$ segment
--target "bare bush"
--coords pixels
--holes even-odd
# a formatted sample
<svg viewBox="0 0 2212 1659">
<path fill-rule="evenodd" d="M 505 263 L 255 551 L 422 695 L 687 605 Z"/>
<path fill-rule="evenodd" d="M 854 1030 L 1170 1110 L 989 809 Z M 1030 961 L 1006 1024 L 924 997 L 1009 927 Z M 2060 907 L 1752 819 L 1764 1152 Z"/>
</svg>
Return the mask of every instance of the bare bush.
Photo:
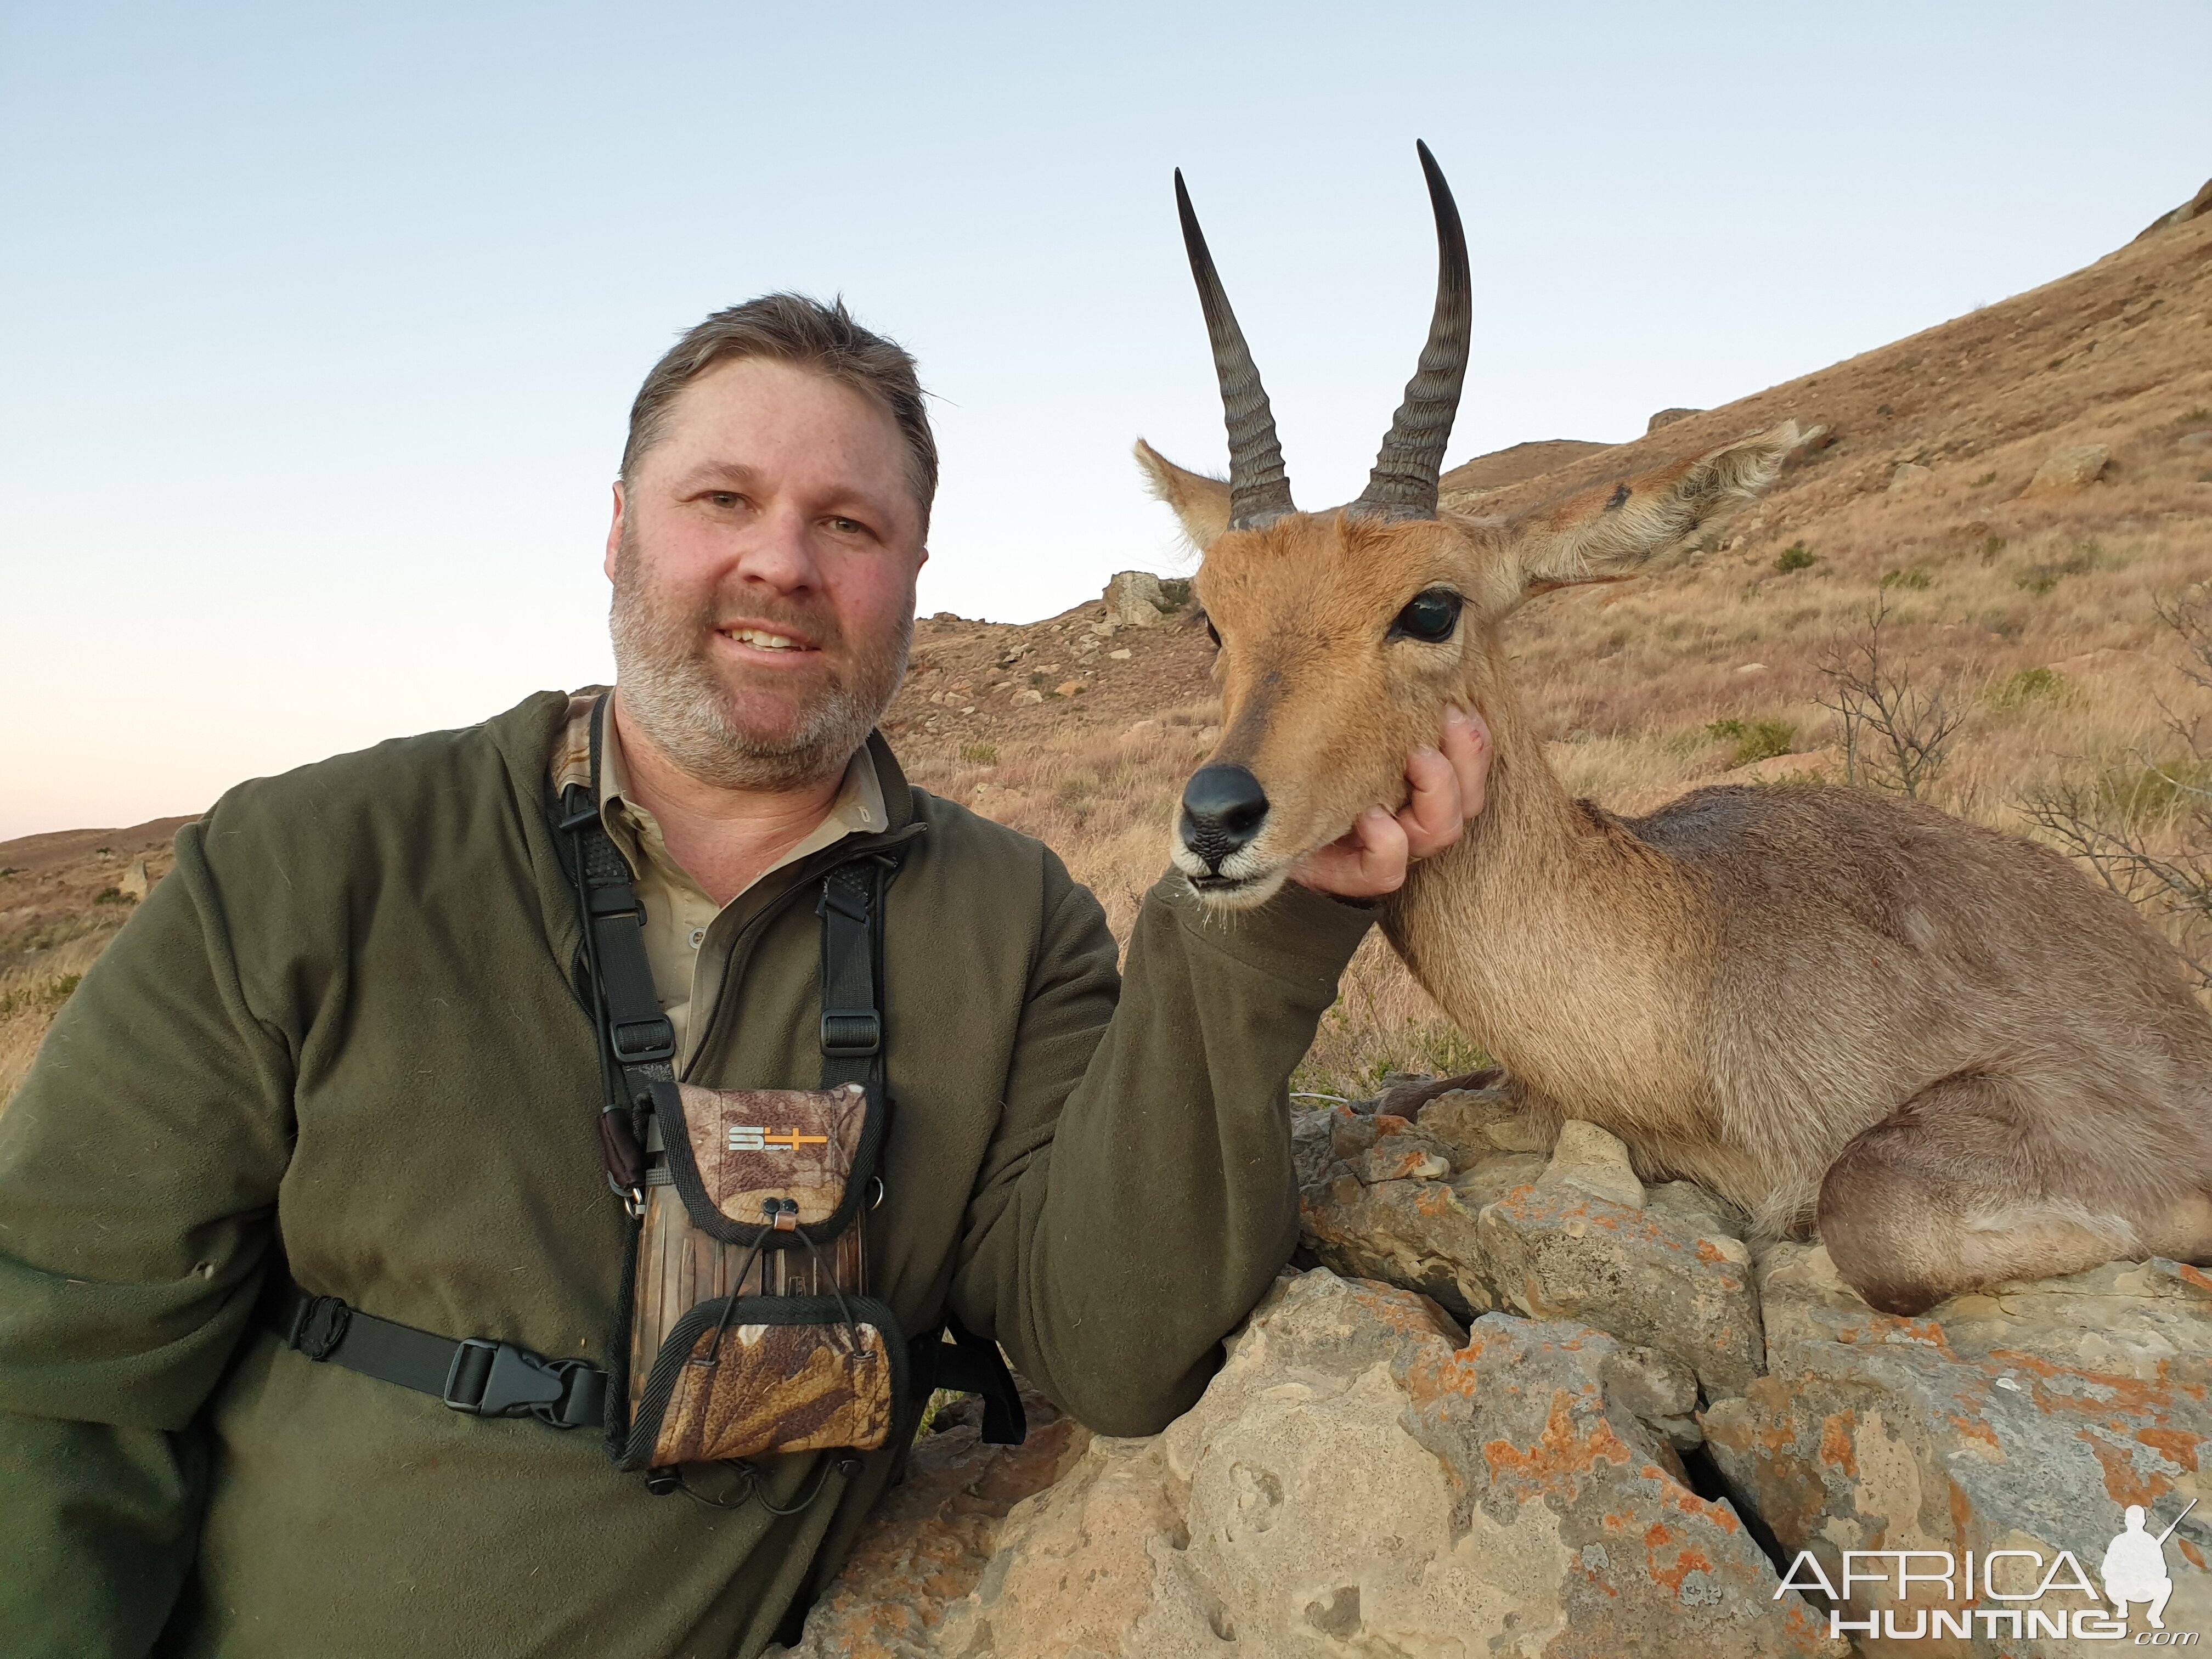
<svg viewBox="0 0 2212 1659">
<path fill-rule="evenodd" d="M 1890 617 L 1886 589 L 1869 613 L 1865 629 L 1856 639 L 1837 641 L 1823 658 L 1819 670 L 1827 683 L 1827 694 L 1813 700 L 1838 716 L 1847 784 L 1888 789 L 1914 799 L 1927 799 L 1949 760 L 1952 741 L 1966 718 L 1968 705 L 1947 695 L 1947 687 L 1922 684 L 1889 651 L 1882 632 Z"/>
<path fill-rule="evenodd" d="M 2187 963 L 2201 989 L 2212 991 L 2212 750 L 2203 713 L 2185 714 L 2160 703 L 2173 749 L 2161 757 L 2135 752 L 2136 770 L 2123 779 L 2108 771 L 2092 780 L 2064 779 L 2034 784 L 2014 803 L 2024 817 L 2055 845 L 2081 862 L 2108 889 L 2136 906 L 2158 923 Z M 2199 692 L 2212 692 L 2212 599 L 2201 586 L 2183 597 L 2154 600 L 2155 615 L 2182 646 L 2181 677 Z"/>
</svg>

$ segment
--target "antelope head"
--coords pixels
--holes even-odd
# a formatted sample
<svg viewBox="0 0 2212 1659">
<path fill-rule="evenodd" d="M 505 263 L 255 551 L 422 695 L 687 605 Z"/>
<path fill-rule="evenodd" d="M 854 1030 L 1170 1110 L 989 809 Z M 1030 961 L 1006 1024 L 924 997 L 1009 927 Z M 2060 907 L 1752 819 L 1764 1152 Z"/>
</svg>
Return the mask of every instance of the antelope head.
<svg viewBox="0 0 2212 1659">
<path fill-rule="evenodd" d="M 1224 401 L 1231 461 L 1226 483 L 1174 466 L 1139 440 L 1137 458 L 1204 558 L 1194 585 L 1218 647 L 1224 738 L 1207 763 L 1188 780 L 1171 839 L 1171 860 L 1206 899 L 1228 908 L 1250 907 L 1273 895 L 1297 859 L 1343 836 L 1368 806 L 1403 805 L 1405 757 L 1437 738 L 1448 705 L 1480 708 L 1508 754 L 1498 720 L 1511 715 L 1497 627 L 1528 598 L 1569 584 L 1621 580 L 1765 489 L 1798 438 L 1793 423 L 1504 521 L 1478 520 L 1439 507 L 1439 473 L 1468 361 L 1472 292 L 1463 230 L 1449 187 L 1425 144 L 1418 146 L 1439 231 L 1440 279 L 1430 337 L 1362 495 L 1340 508 L 1309 514 L 1294 507 L 1268 402 L 1177 172 L 1177 204 Z"/>
</svg>

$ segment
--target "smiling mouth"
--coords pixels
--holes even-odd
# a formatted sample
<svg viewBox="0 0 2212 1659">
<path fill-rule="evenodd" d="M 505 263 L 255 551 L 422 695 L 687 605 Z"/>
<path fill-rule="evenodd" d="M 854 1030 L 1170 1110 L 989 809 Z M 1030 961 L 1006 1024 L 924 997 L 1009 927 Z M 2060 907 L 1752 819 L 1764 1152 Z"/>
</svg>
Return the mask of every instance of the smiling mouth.
<svg viewBox="0 0 2212 1659">
<path fill-rule="evenodd" d="M 717 629 L 722 637 L 735 643 L 767 651 L 796 653 L 811 652 L 817 648 L 804 639 L 757 628 L 740 626 Z"/>
</svg>

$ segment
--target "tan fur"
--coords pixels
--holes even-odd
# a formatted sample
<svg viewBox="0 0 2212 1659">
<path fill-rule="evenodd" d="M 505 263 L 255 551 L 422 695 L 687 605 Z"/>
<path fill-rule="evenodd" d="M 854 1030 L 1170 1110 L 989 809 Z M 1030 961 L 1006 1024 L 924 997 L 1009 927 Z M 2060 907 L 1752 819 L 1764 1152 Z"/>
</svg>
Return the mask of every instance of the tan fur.
<svg viewBox="0 0 2212 1659">
<path fill-rule="evenodd" d="M 1205 556 L 1195 589 L 1219 635 L 1224 733 L 1213 761 L 1247 766 L 1267 792 L 1268 815 L 1243 860 L 1257 878 L 1223 903 L 1262 902 L 1295 859 L 1343 834 L 1366 805 L 1403 802 L 1402 757 L 1435 738 L 1448 704 L 1480 708 L 1494 737 L 1487 807 L 1455 848 L 1420 864 L 1386 907 L 1385 930 L 1415 975 L 1467 1032 L 1500 1060 L 1534 1112 L 1598 1121 L 1626 1140 L 1646 1177 L 1695 1177 L 1742 1206 L 1765 1237 L 1802 1234 L 1816 1219 L 1844 1274 L 1880 1306 L 1911 1312 L 1966 1287 L 2147 1254 L 2212 1261 L 2212 1020 L 2188 991 L 2171 950 L 2130 910 L 2046 849 L 1886 795 L 1815 787 L 1701 789 L 1634 822 L 1566 795 L 1522 710 L 1498 627 L 1528 595 L 1568 583 L 1620 579 L 1766 487 L 1796 436 L 1788 426 L 1500 523 L 1454 515 L 1389 525 L 1331 514 L 1292 515 L 1258 531 L 1226 531 L 1227 489 L 1139 447 L 1139 460 Z M 1449 587 L 1466 599 L 1459 629 L 1441 645 L 1387 637 L 1398 611 L 1426 587 Z"/>
</svg>

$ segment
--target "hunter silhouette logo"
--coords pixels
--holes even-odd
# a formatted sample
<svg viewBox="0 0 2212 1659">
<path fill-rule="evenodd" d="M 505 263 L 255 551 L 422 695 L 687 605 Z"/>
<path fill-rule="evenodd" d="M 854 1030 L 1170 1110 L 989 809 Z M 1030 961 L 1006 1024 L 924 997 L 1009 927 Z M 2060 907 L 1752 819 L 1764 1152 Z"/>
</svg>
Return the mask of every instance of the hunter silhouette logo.
<svg viewBox="0 0 2212 1659">
<path fill-rule="evenodd" d="M 2130 1605 L 2144 1605 L 2149 1628 L 2134 1635 L 2135 1646 L 2195 1646 L 2199 1632 L 2166 1632 L 2163 1614 L 2174 1589 L 2163 1547 L 2197 1503 L 2193 1498 L 2160 1534 L 2149 1534 L 2144 1506 L 2126 1506 L 2123 1529 L 2106 1547 L 2100 1564 L 2103 1595 L 2072 1552 L 2062 1549 L 2048 1561 L 2039 1550 L 2004 1548 L 1958 1557 L 1941 1549 L 1884 1549 L 1842 1552 L 1841 1571 L 1832 1578 L 1812 1550 L 1800 1551 L 1776 1590 L 1776 1600 L 1790 1589 L 1818 1591 L 1830 1601 L 1829 1635 L 1835 1639 L 1855 1635 L 1894 1642 L 1943 1638 L 2127 1640 Z M 1859 1586 L 1883 1585 L 1880 1602 L 1854 1607 Z"/>
<path fill-rule="evenodd" d="M 732 1152 L 777 1150 L 795 1152 L 804 1145 L 827 1145 L 827 1136 L 805 1134 L 789 1129 L 771 1132 L 760 1126 L 730 1125 L 727 1130 L 727 1150 Z"/>
<path fill-rule="evenodd" d="M 2197 1501 L 2193 1498 L 2164 1530 L 2154 1537 L 2145 1531 L 2146 1511 L 2142 1505 L 2130 1505 L 2124 1510 L 2124 1529 L 2112 1540 L 2102 1560 L 2101 1573 L 2107 1597 L 2123 1620 L 2127 1618 L 2130 1602 L 2141 1601 L 2148 1604 L 2148 1620 L 2153 1630 L 2164 1630 L 2163 1613 L 2173 1588 L 2165 1561 L 2164 1545 Z"/>
</svg>

